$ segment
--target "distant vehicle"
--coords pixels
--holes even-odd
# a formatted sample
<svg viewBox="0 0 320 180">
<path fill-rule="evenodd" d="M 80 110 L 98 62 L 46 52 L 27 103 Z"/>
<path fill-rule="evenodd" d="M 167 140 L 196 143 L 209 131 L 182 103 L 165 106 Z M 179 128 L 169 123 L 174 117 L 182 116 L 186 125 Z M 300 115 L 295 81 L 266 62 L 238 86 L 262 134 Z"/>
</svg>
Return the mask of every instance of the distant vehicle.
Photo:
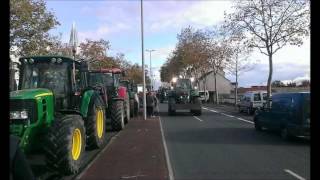
<svg viewBox="0 0 320 180">
<path fill-rule="evenodd" d="M 191 113 L 196 116 L 200 116 L 202 112 L 201 109 L 201 102 L 199 98 L 199 94 L 197 90 L 193 87 L 192 86 L 192 79 L 173 78 L 172 81 L 172 88 L 173 89 L 168 92 L 168 114 L 173 116 L 176 112 L 176 110 L 190 110 Z"/>
<path fill-rule="evenodd" d="M 204 103 L 204 102 L 208 102 L 209 100 L 209 92 L 207 91 L 199 91 L 200 100 Z"/>
<path fill-rule="evenodd" d="M 251 92 L 247 92 L 242 96 L 238 105 L 239 112 L 243 112 L 244 111 L 248 113 L 246 114 L 252 115 L 255 111 L 256 110 L 262 108 L 265 103 L 266 103 L 267 97 L 267 92 L 265 91 L 249 91 Z"/>
<path fill-rule="evenodd" d="M 265 105 L 262 109 L 257 111 L 254 117 L 255 130 L 261 131 L 263 127 L 269 129 L 280 130 L 282 138 L 287 140 L 294 136 L 301 136 L 310 137 L 310 92 L 301 92 L 299 93 L 284 93 L 273 95 L 271 108 L 269 108 Z"/>
</svg>

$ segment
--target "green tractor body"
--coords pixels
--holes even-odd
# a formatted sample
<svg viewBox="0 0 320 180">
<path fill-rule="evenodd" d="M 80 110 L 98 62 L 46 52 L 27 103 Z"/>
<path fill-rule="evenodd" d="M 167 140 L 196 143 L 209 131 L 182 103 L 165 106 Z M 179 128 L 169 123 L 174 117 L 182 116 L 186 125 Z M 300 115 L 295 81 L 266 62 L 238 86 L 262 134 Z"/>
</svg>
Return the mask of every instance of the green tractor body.
<svg viewBox="0 0 320 180">
<path fill-rule="evenodd" d="M 43 152 L 46 156 L 46 160 L 48 168 L 64 174 L 70 174 L 78 172 L 82 164 L 82 159 L 85 148 L 101 147 L 104 140 L 105 131 L 104 126 L 105 119 L 104 114 L 104 105 L 97 91 L 87 86 L 86 77 L 86 65 L 73 60 L 71 58 L 60 56 L 35 56 L 20 58 L 20 67 L 19 90 L 10 92 L 10 133 L 21 137 L 20 146 L 26 154 Z"/>
<path fill-rule="evenodd" d="M 184 79 L 178 78 L 180 79 L 175 79 L 172 83 L 172 88 L 173 89 L 168 92 L 168 111 L 169 115 L 171 115 L 175 114 L 176 110 L 190 110 L 190 112 L 197 116 L 201 115 L 201 102 L 199 98 L 199 92 L 195 89 L 192 87 L 192 83 L 190 79 Z"/>
</svg>

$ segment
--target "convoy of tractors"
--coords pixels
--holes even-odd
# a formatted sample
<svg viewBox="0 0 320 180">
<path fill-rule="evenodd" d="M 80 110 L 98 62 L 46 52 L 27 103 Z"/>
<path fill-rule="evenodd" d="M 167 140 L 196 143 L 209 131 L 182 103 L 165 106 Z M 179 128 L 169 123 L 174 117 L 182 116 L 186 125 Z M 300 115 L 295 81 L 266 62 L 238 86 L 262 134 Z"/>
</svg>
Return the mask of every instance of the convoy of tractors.
<svg viewBox="0 0 320 180">
<path fill-rule="evenodd" d="M 10 133 L 20 138 L 20 146 L 25 154 L 37 152 L 44 155 L 46 164 L 49 170 L 65 175 L 78 173 L 83 165 L 85 150 L 100 148 L 104 147 L 107 130 L 106 126 L 109 122 L 113 131 L 118 131 L 122 130 L 132 117 L 138 116 L 139 108 L 142 102 L 139 101 L 137 85 L 130 80 L 124 80 L 126 75 L 121 69 L 117 68 L 91 70 L 85 61 L 78 62 L 71 58 L 62 56 L 33 56 L 19 58 L 20 63 L 18 67 L 19 73 L 19 77 L 18 90 L 10 91 Z M 190 79 L 176 79 L 172 84 L 172 89 L 163 91 L 161 97 L 161 102 L 168 100 L 168 111 L 169 115 L 175 114 L 175 111 L 181 109 L 190 109 L 190 112 L 197 116 L 201 114 L 201 104 L 198 91 L 192 87 Z"/>
<path fill-rule="evenodd" d="M 78 62 L 69 57 L 57 56 L 35 56 L 20 58 L 19 73 L 19 90 L 10 92 L 10 133 L 20 137 L 20 147 L 25 153 L 40 152 L 45 156 L 46 166 L 53 171 L 57 171 L 62 174 L 73 174 L 78 173 L 82 165 L 85 150 L 90 149 L 101 148 L 105 142 L 107 119 L 110 119 L 111 128 L 115 131 L 119 131 L 123 129 L 126 123 L 130 122 L 130 117 L 137 116 L 139 104 L 136 90 L 132 83 L 122 83 L 121 79 L 126 74 L 120 69 L 115 68 L 109 69 L 89 70 L 88 65 L 84 62 Z"/>
</svg>

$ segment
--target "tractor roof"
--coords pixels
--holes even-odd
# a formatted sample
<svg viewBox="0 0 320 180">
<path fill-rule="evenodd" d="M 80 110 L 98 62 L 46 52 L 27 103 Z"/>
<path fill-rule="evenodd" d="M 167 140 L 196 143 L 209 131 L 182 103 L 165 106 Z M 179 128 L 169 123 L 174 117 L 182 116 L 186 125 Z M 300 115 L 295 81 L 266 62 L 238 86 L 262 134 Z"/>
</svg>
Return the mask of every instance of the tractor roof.
<svg viewBox="0 0 320 180">
<path fill-rule="evenodd" d="M 74 61 L 76 64 L 80 64 L 80 62 L 76 61 L 73 60 L 72 58 L 64 56 L 56 55 L 58 56 L 52 55 L 50 56 L 28 56 L 19 58 L 20 63 L 21 62 L 25 61 L 25 58 L 28 62 L 31 58 L 32 60 L 33 58 L 34 62 L 39 62 L 43 61 L 43 62 L 47 61 L 50 62 L 54 57 L 56 60 L 60 58 L 62 59 L 62 62 L 73 63 Z"/>
<path fill-rule="evenodd" d="M 109 73 L 118 74 L 122 73 L 122 70 L 118 68 L 100 68 L 102 69 L 90 70 L 90 72 L 101 73 Z"/>
</svg>

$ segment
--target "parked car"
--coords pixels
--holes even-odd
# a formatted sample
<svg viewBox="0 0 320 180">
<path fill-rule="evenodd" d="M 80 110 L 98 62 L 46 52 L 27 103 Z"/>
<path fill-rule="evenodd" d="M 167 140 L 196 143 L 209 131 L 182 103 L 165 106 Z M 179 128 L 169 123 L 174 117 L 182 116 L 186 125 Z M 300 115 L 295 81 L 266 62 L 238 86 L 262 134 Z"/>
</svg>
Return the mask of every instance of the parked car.
<svg viewBox="0 0 320 180">
<path fill-rule="evenodd" d="M 251 92 L 247 92 L 242 96 L 238 105 L 239 112 L 243 112 L 244 110 L 247 114 L 251 115 L 258 109 L 262 108 L 265 103 L 266 103 L 267 97 L 267 92 L 265 91 L 249 91 Z"/>
<path fill-rule="evenodd" d="M 201 99 L 202 103 L 210 101 L 209 100 L 209 92 L 207 91 L 199 91 L 200 101 Z"/>
<path fill-rule="evenodd" d="M 281 132 L 281 137 L 284 139 L 289 139 L 294 136 L 301 136 L 310 137 L 310 92 L 302 92 L 298 93 L 284 93 L 273 95 L 272 100 L 271 108 L 269 108 L 265 105 L 262 109 L 257 111 L 254 117 L 254 124 L 256 130 L 260 131 L 264 128 L 270 129 L 277 130 Z"/>
</svg>

